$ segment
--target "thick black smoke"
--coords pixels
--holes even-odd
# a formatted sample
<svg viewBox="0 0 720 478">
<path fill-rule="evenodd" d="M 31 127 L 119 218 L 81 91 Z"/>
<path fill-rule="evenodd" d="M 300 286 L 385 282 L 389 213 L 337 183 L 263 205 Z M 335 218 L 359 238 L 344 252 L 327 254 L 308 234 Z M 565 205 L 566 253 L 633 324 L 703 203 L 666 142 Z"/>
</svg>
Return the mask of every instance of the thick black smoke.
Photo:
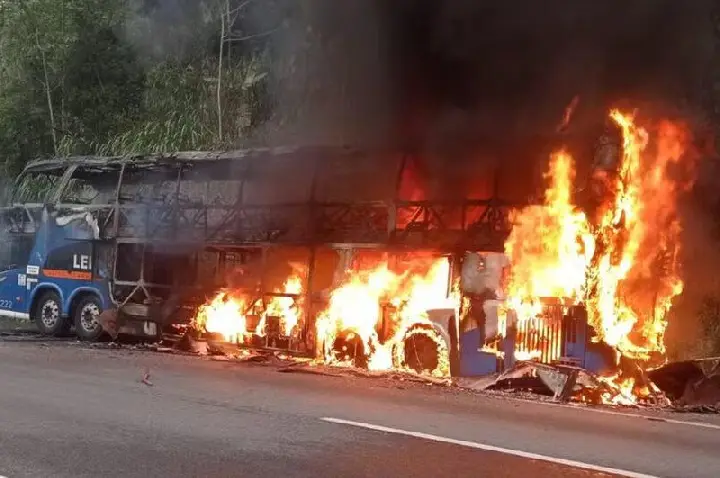
<svg viewBox="0 0 720 478">
<path fill-rule="evenodd" d="M 600 123 L 609 106 L 625 100 L 632 105 L 652 104 L 654 108 L 681 107 L 699 111 L 713 52 L 712 0 L 681 2 L 674 0 L 548 0 L 541 2 L 522 0 L 228 0 L 228 6 L 236 20 L 233 29 L 237 34 L 260 35 L 259 39 L 233 44 L 237 48 L 269 47 L 274 115 L 268 128 L 272 142 L 371 144 L 402 144 L 443 149 L 470 142 L 512 144 L 523 138 L 553 134 L 567 104 L 578 94 L 580 99 L 572 125 L 576 132 Z M 190 54 L 217 42 L 218 13 L 226 7 L 221 0 L 135 0 L 135 15 L 129 19 L 127 35 L 137 47 L 157 58 Z"/>
<path fill-rule="evenodd" d="M 352 0 L 337 2 L 308 0 L 296 2 L 284 34 L 276 39 L 278 65 L 292 60 L 296 68 L 286 74 L 276 91 L 280 118 L 297 117 L 285 124 L 321 141 L 329 132 L 348 143 L 376 140 L 396 142 L 455 144 L 477 138 L 511 141 L 521 137 L 550 134 L 556 128 L 565 107 L 576 94 L 581 97 L 574 121 L 580 125 L 595 123 L 611 104 L 625 100 L 697 107 L 712 53 L 712 26 L 709 10 L 711 1 L 635 0 L 626 1 L 552 0 L 543 2 L 484 0 L 396 0 L 392 1 Z"/>
<path fill-rule="evenodd" d="M 587 0 L 551 0 L 543 2 L 492 0 L 344 0 L 338 3 L 319 0 L 290 0 L 282 14 L 285 27 L 272 37 L 275 112 L 265 139 L 272 143 L 339 143 L 363 146 L 380 145 L 417 151 L 425 158 L 424 176 L 437 179 L 458 164 L 512 165 L 503 175 L 500 194 L 515 202 L 539 191 L 548 153 L 560 144 L 568 144 L 578 163 L 578 177 L 584 177 L 610 106 L 638 107 L 653 114 L 678 113 L 701 116 L 706 105 L 702 103 L 713 50 L 712 0 L 682 3 L 671 0 L 613 0 L 598 2 Z M 575 96 L 580 98 L 567 131 L 559 138 L 556 130 L 566 107 Z M 446 177 L 447 193 L 466 194 L 469 187 Z M 264 18 L 265 4 L 259 3 L 255 18 Z"/>
</svg>

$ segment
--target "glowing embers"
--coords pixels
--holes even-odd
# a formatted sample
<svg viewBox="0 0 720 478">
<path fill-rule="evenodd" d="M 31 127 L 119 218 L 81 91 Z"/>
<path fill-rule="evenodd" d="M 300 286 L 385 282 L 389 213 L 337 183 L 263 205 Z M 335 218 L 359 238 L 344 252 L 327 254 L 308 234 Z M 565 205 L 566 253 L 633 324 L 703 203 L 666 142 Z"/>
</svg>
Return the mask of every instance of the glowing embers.
<svg viewBox="0 0 720 478">
<path fill-rule="evenodd" d="M 418 324 L 408 329 L 402 340 L 400 340 L 394 345 L 393 358 L 397 368 L 414 371 L 418 373 L 424 373 L 429 372 L 432 376 L 443 377 L 449 376 L 450 372 L 448 342 L 439 332 L 437 328 L 426 324 Z"/>
<path fill-rule="evenodd" d="M 348 366 L 376 371 L 399 370 L 431 375 L 439 378 L 449 376 L 449 352 L 446 340 L 433 325 L 425 324 L 418 324 L 413 326 L 403 334 L 398 334 L 383 342 L 375 336 L 368 342 L 363 341 L 360 335 L 353 332 L 340 332 L 334 339 L 331 344 L 326 344 L 325 352 L 325 362 L 331 365 L 340 366 Z"/>
</svg>

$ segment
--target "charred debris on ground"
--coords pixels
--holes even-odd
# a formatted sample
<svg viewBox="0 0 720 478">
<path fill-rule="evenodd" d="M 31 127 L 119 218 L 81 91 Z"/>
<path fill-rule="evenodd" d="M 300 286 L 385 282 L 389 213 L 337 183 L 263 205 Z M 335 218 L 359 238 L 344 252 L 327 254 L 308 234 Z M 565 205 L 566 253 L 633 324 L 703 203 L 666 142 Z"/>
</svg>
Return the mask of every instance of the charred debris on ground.
<svg viewBox="0 0 720 478">
<path fill-rule="evenodd" d="M 545 364 L 533 361 L 520 361 L 512 368 L 504 372 L 477 378 L 436 378 L 424 373 L 409 371 L 371 371 L 357 367 L 326 365 L 307 357 L 293 356 L 287 352 L 244 348 L 218 340 L 194 340 L 190 333 L 173 336 L 169 335 L 161 342 L 153 343 L 123 340 L 89 344 L 73 342 L 96 349 L 110 349 L 204 357 L 209 360 L 269 367 L 280 373 L 298 373 L 340 378 L 382 379 L 389 380 L 396 385 L 411 383 L 453 388 L 470 392 L 556 403 L 572 403 L 593 406 L 607 404 L 601 397 L 615 393 L 613 387 L 596 374 L 575 366 L 560 364 Z M 635 378 L 635 387 L 644 387 L 650 392 L 632 404 L 619 401 L 610 406 L 656 409 L 684 413 L 720 413 L 720 357 L 670 362 L 646 372 L 635 362 L 626 358 L 621 359 L 621 373 Z M 41 337 L 29 330 L 2 331 L 0 341 L 48 343 L 48 337 Z"/>
</svg>

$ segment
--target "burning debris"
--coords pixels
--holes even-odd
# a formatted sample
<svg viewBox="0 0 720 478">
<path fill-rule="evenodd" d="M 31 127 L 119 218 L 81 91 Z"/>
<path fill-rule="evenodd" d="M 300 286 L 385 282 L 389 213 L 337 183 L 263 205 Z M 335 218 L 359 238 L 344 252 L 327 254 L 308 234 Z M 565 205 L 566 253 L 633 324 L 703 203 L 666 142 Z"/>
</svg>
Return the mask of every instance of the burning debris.
<svg viewBox="0 0 720 478">
<path fill-rule="evenodd" d="M 571 401 L 591 405 L 609 405 L 632 406 L 642 405 L 649 406 L 668 406 L 670 402 L 664 393 L 643 374 L 635 380 L 617 380 L 617 376 L 611 377 L 603 377 L 582 368 L 565 365 L 552 365 L 535 362 L 519 362 L 512 368 L 499 375 L 480 382 L 468 383 L 466 387 L 477 390 L 498 391 L 545 396 L 562 403 Z"/>
</svg>

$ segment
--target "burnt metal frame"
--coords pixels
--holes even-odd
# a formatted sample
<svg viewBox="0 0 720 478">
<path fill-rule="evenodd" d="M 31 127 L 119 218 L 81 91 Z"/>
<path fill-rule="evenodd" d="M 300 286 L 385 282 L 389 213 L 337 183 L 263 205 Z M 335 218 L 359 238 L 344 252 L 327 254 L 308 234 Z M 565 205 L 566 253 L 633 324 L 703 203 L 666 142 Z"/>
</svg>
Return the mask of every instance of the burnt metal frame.
<svg viewBox="0 0 720 478">
<path fill-rule="evenodd" d="M 492 197 L 485 199 L 468 199 L 453 201 L 430 200 L 412 201 L 400 199 L 399 192 L 402 175 L 408 163 L 407 156 L 401 157 L 396 172 L 395 197 L 377 201 L 321 202 L 316 199 L 317 173 L 320 163 L 318 156 L 312 161 L 313 174 L 310 197 L 304 203 L 263 205 L 244 203 L 242 194 L 252 175 L 252 160 L 248 162 L 237 182 L 240 194 L 236 203 L 230 205 L 204 204 L 182 205 L 180 197 L 180 187 L 186 164 L 232 158 L 242 161 L 253 156 L 249 150 L 232 153 L 185 153 L 167 157 L 92 158 L 71 158 L 63 163 L 70 164 L 50 202 L 56 207 L 80 207 L 89 211 L 105 212 L 100 237 L 121 242 L 185 243 L 229 246 L 258 245 L 311 245 L 344 244 L 350 246 L 379 248 L 418 248 L 445 251 L 471 250 L 502 251 L 502 245 L 509 230 L 507 216 L 510 204 L 499 199 L 496 180 Z M 177 165 L 175 193 L 162 204 L 121 204 L 120 193 L 127 167 L 136 161 L 152 169 L 157 165 Z M 74 172 L 84 166 L 107 167 L 119 172 L 114 204 L 93 206 L 58 204 Z M 273 219 L 282 221 L 282 212 L 298 210 L 307 217 L 306 230 L 299 236 L 288 238 L 289 230 L 273 224 Z M 141 231 L 122 232 L 121 223 L 132 210 L 143 213 L 145 220 Z M 60 166 L 64 160 L 31 162 L 26 171 L 45 170 L 55 165 Z M 209 212 L 220 212 L 224 215 L 218 227 L 209 229 Z M 466 219 L 472 211 L 480 211 L 479 218 L 471 222 Z M 292 154 L 292 150 L 277 148 L 277 154 Z M 403 214 L 410 219 L 402 225 L 397 218 Z M 275 150 L 259 150 L 266 154 L 274 154 Z"/>
<path fill-rule="evenodd" d="M 397 192 L 405 161 L 401 161 L 397 172 L 398 184 L 395 197 L 379 201 L 321 202 L 316 199 L 316 182 L 314 173 L 310 197 L 303 203 L 273 204 L 249 204 L 244 202 L 242 193 L 252 174 L 252 165 L 246 168 L 243 175 L 237 179 L 240 194 L 236 203 L 221 205 L 208 203 L 183 206 L 180 197 L 180 187 L 183 171 L 182 162 L 178 162 L 177 186 L 174 195 L 164 204 L 120 204 L 118 195 L 113 205 L 95 207 L 113 209 L 113 230 L 104 236 L 122 242 L 143 242 L 207 244 L 227 246 L 260 245 L 304 245 L 343 244 L 361 247 L 404 247 L 451 251 L 462 249 L 469 250 L 502 251 L 502 245 L 508 232 L 507 214 L 511 205 L 499 199 L 496 187 L 492 197 L 485 199 L 468 199 L 453 201 L 429 200 L 414 201 L 402 200 Z M 144 211 L 145 224 L 141 231 L 122 232 L 119 228 L 123 214 L 133 210 Z M 299 213 L 307 218 L 305 229 L 301 234 L 290 234 L 290 229 L 282 227 L 283 215 Z M 220 212 L 223 216 L 216 227 L 210 228 L 208 218 L 210 212 Z M 473 210 L 479 218 L 471 222 L 466 219 Z M 409 220 L 402 225 L 397 217 L 403 213 Z M 125 167 L 123 163 L 118 189 L 118 194 L 122 184 Z M 313 169 L 317 171 L 319 160 L 314 160 Z"/>
<path fill-rule="evenodd" d="M 202 244 L 223 246 L 264 245 L 315 245 L 342 244 L 350 246 L 378 248 L 418 248 L 445 251 L 473 250 L 500 251 L 509 229 L 507 218 L 511 205 L 498 197 L 497 182 L 491 197 L 486 199 L 440 200 L 403 200 L 399 195 L 400 181 L 407 162 L 403 157 L 395 172 L 397 178 L 394 197 L 374 201 L 323 202 L 316 199 L 316 182 L 319 159 L 312 160 L 313 173 L 310 197 L 305 202 L 284 204 L 248 204 L 243 201 L 244 184 L 252 180 L 252 160 L 237 179 L 239 196 L 235 204 L 216 204 L 206 201 L 201 204 L 182 204 L 180 189 L 186 164 L 194 162 L 186 156 L 147 163 L 149 171 L 156 165 L 176 165 L 177 171 L 175 192 L 161 204 L 121 203 L 120 192 L 128 166 L 136 160 L 142 162 L 144 158 L 74 158 L 50 202 L 54 207 L 78 208 L 102 214 L 101 237 L 120 242 L 190 244 Z M 104 166 L 120 172 L 113 204 L 101 205 L 60 204 L 60 199 L 74 172 L 85 165 L 95 168 Z M 282 227 L 283 216 L 299 214 L 307 218 L 304 230 L 294 235 L 288 227 Z M 134 212 L 144 215 L 141 230 L 123 231 L 121 225 Z M 208 218 L 213 211 L 223 217 L 215 227 L 211 227 Z M 242 150 L 235 155 L 240 162 L 251 155 Z M 49 160 L 40 163 L 44 170 L 53 165 Z M 210 155 L 210 153 L 190 153 L 190 158 L 199 155 Z M 227 153 L 222 159 L 234 158 L 233 153 Z M 32 162 L 26 170 L 34 170 Z M 471 221 L 467 218 L 471 216 L 479 218 Z"/>
</svg>

